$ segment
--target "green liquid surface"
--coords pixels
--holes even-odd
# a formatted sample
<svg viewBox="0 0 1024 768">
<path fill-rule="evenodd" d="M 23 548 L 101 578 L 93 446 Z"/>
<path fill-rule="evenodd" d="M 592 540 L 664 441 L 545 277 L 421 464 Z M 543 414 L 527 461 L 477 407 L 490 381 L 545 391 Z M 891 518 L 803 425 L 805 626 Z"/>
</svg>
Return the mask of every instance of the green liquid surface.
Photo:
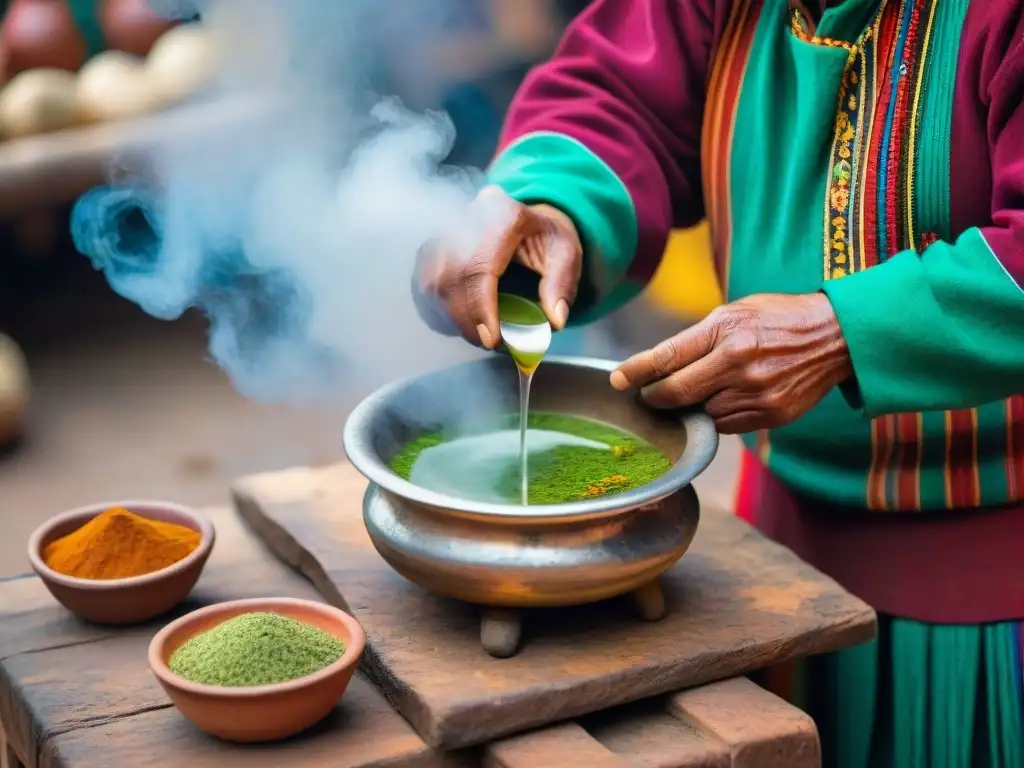
<svg viewBox="0 0 1024 768">
<path fill-rule="evenodd" d="M 528 503 L 532 505 L 564 503 L 618 493 L 646 484 L 668 471 L 672 464 L 663 452 L 647 441 L 610 425 L 577 416 L 548 413 L 530 413 L 528 419 Z M 520 504 L 519 414 L 508 414 L 492 430 L 450 435 L 439 432 L 425 434 L 400 449 L 390 462 L 391 469 L 400 476 L 424 488 L 460 498 L 491 503 Z"/>
</svg>

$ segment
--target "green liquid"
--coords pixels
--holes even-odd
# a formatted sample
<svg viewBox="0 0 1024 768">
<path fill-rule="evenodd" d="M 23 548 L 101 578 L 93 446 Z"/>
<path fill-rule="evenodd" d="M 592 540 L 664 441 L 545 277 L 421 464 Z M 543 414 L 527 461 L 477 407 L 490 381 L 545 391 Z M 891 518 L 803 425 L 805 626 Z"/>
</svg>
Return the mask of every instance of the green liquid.
<svg viewBox="0 0 1024 768">
<path fill-rule="evenodd" d="M 520 370 L 528 375 L 534 372 L 542 360 L 550 344 L 551 332 L 547 319 L 539 305 L 526 299 L 510 294 L 499 294 L 498 298 L 499 316 L 501 323 L 506 325 L 511 332 L 502 334 L 504 345 Z"/>
<path fill-rule="evenodd" d="M 664 453 L 647 441 L 610 425 L 577 416 L 548 413 L 531 413 L 528 418 L 528 459 L 527 504 L 553 504 L 594 498 L 621 492 L 646 484 L 668 471 L 671 463 Z M 400 449 L 390 462 L 391 467 L 399 476 L 430 490 L 474 501 L 508 504 L 521 504 L 521 487 L 519 414 L 509 414 L 491 430 L 472 431 L 454 436 L 438 432 L 424 435 Z"/>
<path fill-rule="evenodd" d="M 501 335 L 503 342 L 516 364 L 518 371 L 520 396 L 519 447 L 520 482 L 520 504 L 527 505 L 529 501 L 528 477 L 529 453 L 527 445 L 529 433 L 527 426 L 530 390 L 533 375 L 550 346 L 552 330 L 541 307 L 536 303 L 521 297 L 509 294 L 498 294 L 498 303 Z"/>
</svg>

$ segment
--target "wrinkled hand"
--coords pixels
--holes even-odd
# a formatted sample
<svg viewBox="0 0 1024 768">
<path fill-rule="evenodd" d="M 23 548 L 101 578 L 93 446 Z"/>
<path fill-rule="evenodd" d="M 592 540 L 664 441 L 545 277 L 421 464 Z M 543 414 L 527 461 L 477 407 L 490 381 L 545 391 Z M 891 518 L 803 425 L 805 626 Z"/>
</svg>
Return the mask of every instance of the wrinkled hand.
<svg viewBox="0 0 1024 768">
<path fill-rule="evenodd" d="M 563 329 L 575 297 L 582 270 L 582 249 L 580 239 L 572 222 L 563 212 L 546 205 L 525 206 L 511 199 L 499 187 L 484 188 L 472 205 L 463 227 L 450 236 L 429 243 L 420 251 L 412 290 L 419 311 L 428 325 L 441 332 L 447 331 L 452 323 L 467 340 L 492 350 L 499 341 L 497 297 L 498 280 L 513 260 L 540 274 L 539 297 L 543 309 L 554 330 Z"/>
<path fill-rule="evenodd" d="M 641 388 L 641 397 L 652 407 L 671 408 L 703 404 L 704 409 L 714 420 L 721 433 L 743 433 L 783 426 L 797 419 L 820 401 L 830 389 L 852 376 L 853 370 L 846 343 L 831 304 L 823 293 L 801 295 L 764 294 L 751 296 L 715 309 L 708 317 L 653 348 L 629 358 L 611 374 L 611 385 L 617 389 Z"/>
</svg>

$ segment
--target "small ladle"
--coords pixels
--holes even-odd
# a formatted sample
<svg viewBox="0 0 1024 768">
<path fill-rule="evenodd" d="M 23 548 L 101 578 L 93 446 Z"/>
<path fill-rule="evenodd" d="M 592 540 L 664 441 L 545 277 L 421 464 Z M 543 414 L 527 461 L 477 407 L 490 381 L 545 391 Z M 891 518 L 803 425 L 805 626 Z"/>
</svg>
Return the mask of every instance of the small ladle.
<svg viewBox="0 0 1024 768">
<path fill-rule="evenodd" d="M 530 388 L 533 375 L 549 349 L 552 338 L 552 328 L 542 309 L 537 303 L 515 295 L 498 294 L 499 332 L 504 345 L 516 364 L 519 374 L 520 400 L 520 448 L 521 502 L 524 506 L 528 504 L 527 426 Z"/>
</svg>

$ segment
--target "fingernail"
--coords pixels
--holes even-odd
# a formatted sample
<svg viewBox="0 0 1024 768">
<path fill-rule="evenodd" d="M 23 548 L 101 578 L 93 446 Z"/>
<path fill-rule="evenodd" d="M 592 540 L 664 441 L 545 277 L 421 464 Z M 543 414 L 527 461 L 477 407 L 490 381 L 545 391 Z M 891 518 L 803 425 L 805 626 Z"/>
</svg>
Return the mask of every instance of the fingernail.
<svg viewBox="0 0 1024 768">
<path fill-rule="evenodd" d="M 626 391 L 629 387 L 629 382 L 625 375 L 616 369 L 610 376 L 610 383 L 613 388 L 619 391 Z"/>
<path fill-rule="evenodd" d="M 493 338 L 487 327 L 483 324 L 478 324 L 476 328 L 478 335 L 483 346 L 488 349 L 491 349 L 493 345 Z"/>
<path fill-rule="evenodd" d="M 555 310 L 555 317 L 558 324 L 559 328 L 564 328 L 568 319 L 569 309 L 568 303 L 565 299 L 561 299 L 557 304 Z"/>
</svg>

